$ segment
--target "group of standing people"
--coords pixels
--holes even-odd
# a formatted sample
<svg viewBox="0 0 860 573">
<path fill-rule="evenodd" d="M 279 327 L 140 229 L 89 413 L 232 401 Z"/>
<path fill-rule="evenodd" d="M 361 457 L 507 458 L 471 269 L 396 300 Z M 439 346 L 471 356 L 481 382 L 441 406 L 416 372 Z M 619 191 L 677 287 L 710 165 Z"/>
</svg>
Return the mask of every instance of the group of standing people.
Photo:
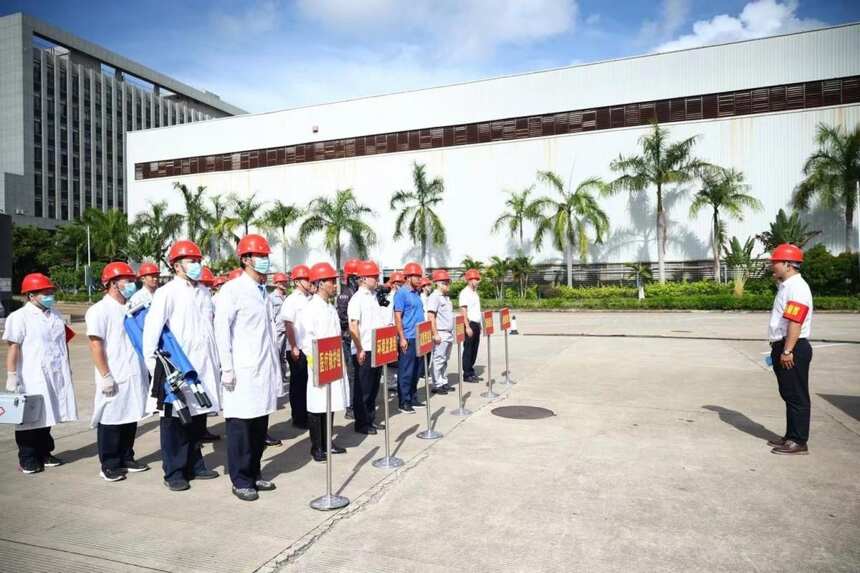
<svg viewBox="0 0 860 573">
<path fill-rule="evenodd" d="M 357 433 L 374 435 L 383 425 L 375 420 L 382 368 L 373 367 L 373 330 L 394 324 L 399 336 L 397 383 L 400 410 L 408 414 L 425 405 L 417 398 L 417 383 L 424 370 L 416 354 L 417 323 L 431 321 L 434 345 L 430 375 L 434 393 L 448 393 L 447 366 L 454 340 L 454 306 L 449 297 L 450 277 L 445 270 L 435 270 L 430 281 L 418 263 L 409 263 L 382 285 L 380 267 L 373 261 L 347 260 L 342 277 L 329 263 L 294 266 L 289 274 L 274 273 L 275 290 L 269 294 L 270 246 L 264 237 L 250 233 L 240 240 L 235 251 L 241 265 L 226 277 L 216 277 L 202 263 L 202 251 L 193 241 L 179 240 L 170 247 L 167 258 L 173 278 L 159 288 L 159 266 L 143 262 L 136 273 L 127 262 L 110 262 L 100 275 L 106 294 L 86 311 L 86 334 L 94 367 L 95 394 L 92 427 L 96 429 L 101 478 L 112 483 L 151 468 L 135 459 L 134 446 L 138 421 L 156 413 L 160 415 L 160 443 L 165 486 L 171 491 L 189 490 L 191 480 L 214 479 L 220 474 L 206 467 L 200 445 L 221 438 L 207 431 L 207 417 L 222 412 L 226 422 L 227 468 L 235 497 L 248 501 L 258 499 L 258 492 L 274 490 L 276 485 L 261 475 L 261 460 L 265 446 L 280 443 L 268 435 L 269 416 L 276 410 L 287 386 L 293 426 L 310 431 L 311 457 L 320 462 L 327 460 L 326 389 L 313 380 L 313 342 L 321 338 L 342 337 L 346 378 L 331 385 L 331 411 L 347 410 Z M 27 475 L 63 464 L 54 454 L 50 428 L 58 423 L 78 420 L 68 350 L 72 332 L 54 308 L 54 286 L 49 277 L 35 272 L 24 278 L 21 291 L 28 303 L 7 318 L 3 339 L 9 343 L 6 389 L 41 401 L 37 418 L 16 426 L 20 470 Z M 171 375 L 158 357 L 163 334 L 169 332 L 193 367 L 198 387 L 209 399 L 201 403 L 188 383 L 181 386 L 187 417 L 166 406 L 164 396 L 159 390 Z M 458 309 L 466 319 L 466 342 L 463 358 L 465 381 L 475 382 L 474 365 L 480 333 L 480 300 L 476 291 L 480 275 L 473 269 L 466 272 L 467 285 L 460 294 Z M 127 329 L 127 320 L 142 309 L 146 312 L 139 341 Z M 345 453 L 345 448 L 332 443 L 332 454 Z"/>
</svg>

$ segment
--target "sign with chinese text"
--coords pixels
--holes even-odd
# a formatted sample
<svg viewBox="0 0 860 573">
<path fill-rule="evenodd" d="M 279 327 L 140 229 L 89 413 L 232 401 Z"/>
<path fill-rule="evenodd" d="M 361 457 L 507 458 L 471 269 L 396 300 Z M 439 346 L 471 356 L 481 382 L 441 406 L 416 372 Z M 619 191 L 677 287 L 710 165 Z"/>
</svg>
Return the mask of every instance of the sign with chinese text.
<svg viewBox="0 0 860 573">
<path fill-rule="evenodd" d="M 397 338 L 397 331 L 395 326 L 388 326 L 375 329 L 373 332 L 372 367 L 379 367 L 397 361 L 398 357 Z"/>
<path fill-rule="evenodd" d="M 462 315 L 458 314 L 455 318 L 455 339 L 457 344 L 462 344 L 465 339 L 465 321 Z"/>
<path fill-rule="evenodd" d="M 500 319 L 500 327 L 503 331 L 507 331 L 511 328 L 511 324 L 510 311 L 508 308 L 504 308 L 499 311 Z"/>
<path fill-rule="evenodd" d="M 483 328 L 485 336 L 490 336 L 494 333 L 493 318 L 493 311 L 483 311 Z"/>
<path fill-rule="evenodd" d="M 319 339 L 313 341 L 313 371 L 317 385 L 324 385 L 332 383 L 339 380 L 343 377 L 343 355 L 340 336 L 336 336 Z"/>
<path fill-rule="evenodd" d="M 423 356 L 431 352 L 433 347 L 432 330 L 431 325 L 429 321 L 425 321 L 417 324 L 417 329 L 416 356 Z"/>
</svg>

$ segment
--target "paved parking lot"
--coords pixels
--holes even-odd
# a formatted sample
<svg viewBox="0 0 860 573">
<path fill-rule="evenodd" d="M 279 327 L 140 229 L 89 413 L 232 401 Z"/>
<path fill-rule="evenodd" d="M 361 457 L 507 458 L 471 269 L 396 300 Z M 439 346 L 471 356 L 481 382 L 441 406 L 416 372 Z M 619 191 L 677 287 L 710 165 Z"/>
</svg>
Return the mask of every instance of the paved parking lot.
<svg viewBox="0 0 860 573">
<path fill-rule="evenodd" d="M 479 397 L 483 385 L 464 385 L 472 417 L 458 418 L 447 413 L 458 404 L 454 395 L 432 399 L 433 423 L 445 436 L 429 443 L 413 436 L 425 426 L 424 412 L 392 417 L 392 445 L 407 464 L 395 472 L 376 469 L 369 462 L 382 454 L 383 436 L 360 436 L 338 415 L 336 437 L 350 452 L 334 458 L 334 488 L 353 501 L 337 514 L 315 512 L 307 504 L 325 488 L 325 466 L 310 461 L 308 438 L 290 427 L 288 407 L 272 417 L 272 431 L 286 442 L 265 452 L 263 474 L 279 485 L 255 503 L 242 503 L 230 495 L 228 478 L 193 483 L 190 492 L 170 493 L 160 483 L 157 420 L 141 424 L 136 450 L 154 469 L 115 484 L 99 480 L 94 432 L 88 428 L 93 388 L 91 369 L 83 336 L 72 341 L 72 358 L 81 421 L 56 427 L 57 454 L 70 463 L 31 477 L 18 473 L 12 429 L 0 427 L 0 570 L 7 571 L 475 571 L 860 571 L 860 386 L 860 315 L 818 314 L 815 319 L 812 375 L 813 417 L 809 457 L 772 456 L 763 442 L 784 430 L 783 408 L 773 376 L 763 364 L 765 313 L 522 313 L 517 320 L 522 335 L 510 338 L 511 369 L 518 383 L 492 404 Z M 552 410 L 554 416 L 529 420 L 504 418 L 492 413 L 497 406 L 535 406 Z M 224 442 L 204 448 L 208 466 L 224 472 Z M 501 372 L 502 338 L 493 337 L 493 374 Z M 211 418 L 210 427 L 223 434 L 223 418 Z"/>
</svg>

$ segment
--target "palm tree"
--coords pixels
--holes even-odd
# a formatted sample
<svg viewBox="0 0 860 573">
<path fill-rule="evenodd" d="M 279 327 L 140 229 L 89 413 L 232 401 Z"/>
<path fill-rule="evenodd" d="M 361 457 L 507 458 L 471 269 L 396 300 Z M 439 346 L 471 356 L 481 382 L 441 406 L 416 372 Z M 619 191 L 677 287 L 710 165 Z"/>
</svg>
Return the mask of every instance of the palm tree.
<svg viewBox="0 0 860 573">
<path fill-rule="evenodd" d="M 646 262 L 637 262 L 635 263 L 627 263 L 623 265 L 628 271 L 624 278 L 633 279 L 636 281 L 637 288 L 643 284 L 653 280 L 653 276 L 650 263 Z"/>
<path fill-rule="evenodd" d="M 196 190 L 192 192 L 186 185 L 178 182 L 174 182 L 173 188 L 181 193 L 185 206 L 185 211 L 184 220 L 186 227 L 187 238 L 194 242 L 199 244 L 202 232 L 205 215 L 205 208 L 203 202 L 203 196 L 206 190 L 206 186 L 198 186 Z"/>
<path fill-rule="evenodd" d="M 540 251 L 545 234 L 549 233 L 553 246 L 565 255 L 567 275 L 567 285 L 572 287 L 572 263 L 574 247 L 578 246 L 580 257 L 584 262 L 587 256 L 587 249 L 590 242 L 589 229 L 594 231 L 594 242 L 602 243 L 604 235 L 608 233 L 609 225 L 608 217 L 598 204 L 591 190 L 602 192 L 606 185 L 598 178 L 589 178 L 579 183 L 574 190 L 566 188 L 560 177 L 552 171 L 539 171 L 536 177 L 556 191 L 558 199 L 542 197 L 535 201 L 534 206 L 539 215 L 535 237 L 535 247 Z M 543 213 L 549 209 L 548 215 Z"/>
<path fill-rule="evenodd" d="M 89 208 L 83 213 L 82 222 L 90 227 L 91 237 L 91 243 L 97 259 L 110 261 L 115 260 L 122 260 L 127 258 L 127 244 L 129 232 L 129 227 L 126 215 L 118 209 L 112 209 L 105 211 L 95 208 Z"/>
<path fill-rule="evenodd" d="M 466 270 L 473 269 L 480 270 L 484 267 L 484 263 L 477 259 L 475 259 L 469 256 L 467 256 L 461 261 L 460 266 Z"/>
<path fill-rule="evenodd" d="M 610 169 L 622 173 L 607 188 L 611 194 L 624 190 L 636 193 L 644 191 L 653 186 L 657 194 L 657 210 L 656 214 L 657 236 L 658 270 L 660 283 L 665 282 L 665 255 L 668 238 L 666 215 L 663 199 L 663 189 L 665 185 L 683 183 L 691 180 L 699 170 L 705 167 L 706 163 L 692 157 L 692 151 L 698 136 L 693 136 L 673 144 L 668 141 L 668 132 L 655 123 L 650 133 L 639 138 L 639 143 L 642 149 L 642 155 L 625 156 L 621 155 L 610 163 Z"/>
<path fill-rule="evenodd" d="M 727 245 L 723 245 L 723 249 L 725 253 L 726 264 L 734 270 L 734 295 L 738 297 L 743 296 L 745 284 L 748 279 L 761 265 L 755 259 L 752 254 L 756 240 L 752 237 L 748 237 L 744 244 L 741 244 L 738 238 L 733 236 L 731 240 Z"/>
<path fill-rule="evenodd" d="M 509 196 L 505 203 L 508 210 L 505 211 L 497 218 L 492 227 L 493 233 L 497 232 L 504 227 L 507 227 L 509 236 L 513 237 L 518 235 L 521 253 L 524 248 L 523 226 L 525 221 L 534 221 L 538 219 L 539 213 L 535 207 L 534 203 L 529 201 L 529 195 L 534 191 L 534 184 L 519 192 L 509 192 Z"/>
<path fill-rule="evenodd" d="M 511 260 L 509 267 L 512 273 L 513 278 L 518 282 L 520 297 L 525 298 L 528 285 L 529 274 L 533 272 L 535 268 L 532 262 L 532 258 L 524 255 L 519 255 Z"/>
<path fill-rule="evenodd" d="M 335 257 L 336 268 L 341 269 L 342 244 L 341 239 L 342 233 L 346 233 L 358 251 L 358 256 L 362 258 L 367 257 L 367 247 L 376 243 L 376 236 L 371 226 L 362 221 L 363 216 L 375 214 L 370 208 L 357 202 L 352 189 L 337 190 L 334 200 L 324 196 L 313 199 L 306 210 L 307 216 L 299 228 L 299 240 L 304 244 L 311 235 L 324 231 L 324 247 Z"/>
<path fill-rule="evenodd" d="M 279 230 L 280 234 L 279 238 L 282 250 L 282 260 L 283 270 L 287 269 L 287 242 L 286 230 L 289 226 L 298 221 L 302 214 L 301 209 L 292 204 L 285 204 L 278 200 L 264 215 L 262 219 L 262 226 L 267 229 Z"/>
<path fill-rule="evenodd" d="M 769 230 L 757 235 L 755 238 L 762 242 L 766 252 L 770 252 L 778 245 L 785 243 L 790 243 L 802 248 L 814 237 L 820 234 L 821 230 L 810 230 L 807 224 L 802 222 L 798 213 L 794 212 L 789 217 L 782 208 L 778 212 L 774 222 L 770 223 Z"/>
<path fill-rule="evenodd" d="M 428 251 L 428 246 L 441 245 L 447 240 L 444 225 L 433 208 L 441 204 L 444 191 L 444 183 L 442 178 L 437 177 L 428 183 L 424 165 L 416 162 L 413 166 L 413 174 L 414 190 L 408 191 L 401 190 L 394 193 L 390 201 L 390 210 L 401 208 L 395 222 L 394 240 L 400 239 L 404 233 L 404 227 L 406 223 L 406 233 L 413 242 L 420 244 L 421 250 L 421 259 L 425 267 L 430 266 Z"/>
<path fill-rule="evenodd" d="M 266 202 L 262 201 L 256 201 L 256 193 L 252 193 L 249 198 L 243 199 L 234 194 L 228 198 L 233 208 L 235 217 L 240 223 L 244 225 L 244 235 L 248 235 L 250 225 L 257 223 L 257 214 Z"/>
<path fill-rule="evenodd" d="M 202 243 L 209 245 L 210 262 L 221 261 L 223 247 L 235 244 L 238 240 L 235 231 L 240 223 L 238 218 L 230 216 L 228 212 L 228 203 L 224 201 L 220 195 L 210 197 L 211 208 L 205 211 L 205 227 L 201 236 Z"/>
<path fill-rule="evenodd" d="M 63 247 L 66 252 L 74 253 L 75 265 L 75 270 L 79 271 L 81 259 L 85 252 L 87 244 L 86 227 L 80 220 L 59 227 L 54 238 L 57 245 Z"/>
<path fill-rule="evenodd" d="M 496 256 L 492 256 L 485 272 L 487 276 L 492 282 L 496 290 L 497 296 L 500 300 L 504 300 L 504 287 L 506 277 L 511 265 L 511 260 L 507 258 L 503 258 Z"/>
<path fill-rule="evenodd" d="M 860 123 L 849 133 L 841 126 L 833 127 L 819 124 L 817 128 L 816 142 L 820 148 L 807 159 L 803 169 L 805 178 L 796 188 L 792 202 L 795 209 L 807 209 L 813 197 L 817 196 L 819 204 L 828 209 L 838 209 L 842 211 L 845 223 L 845 251 L 850 253 L 853 234 L 853 220 L 854 212 L 857 207 L 857 191 L 860 184 Z"/>
<path fill-rule="evenodd" d="M 745 192 L 750 188 L 744 181 L 743 173 L 734 169 L 727 169 L 715 166 L 702 170 L 700 175 L 702 182 L 702 187 L 696 194 L 690 207 L 689 213 L 691 218 L 695 218 L 703 208 L 708 207 L 712 208 L 712 242 L 714 270 L 714 279 L 720 282 L 720 250 L 725 238 L 725 222 L 720 219 L 720 213 L 724 212 L 736 220 L 742 221 L 744 208 L 762 210 L 762 203 L 757 199 Z"/>
<path fill-rule="evenodd" d="M 177 236 L 181 230 L 183 219 L 182 215 L 174 213 L 168 213 L 168 206 L 166 201 L 150 203 L 150 210 L 137 214 L 131 226 L 131 232 L 129 238 L 129 254 L 135 259 L 151 258 L 167 265 L 166 254 L 170 244 Z"/>
</svg>

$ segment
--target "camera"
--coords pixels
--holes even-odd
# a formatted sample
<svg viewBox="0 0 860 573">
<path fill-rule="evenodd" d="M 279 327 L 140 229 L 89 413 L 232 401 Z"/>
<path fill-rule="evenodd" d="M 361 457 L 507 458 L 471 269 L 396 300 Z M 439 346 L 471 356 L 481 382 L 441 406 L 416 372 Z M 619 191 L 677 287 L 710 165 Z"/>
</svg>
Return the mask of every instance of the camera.
<svg viewBox="0 0 860 573">
<path fill-rule="evenodd" d="M 386 307 L 389 306 L 390 302 L 387 297 L 391 290 L 391 287 L 379 285 L 376 290 L 376 296 L 378 304 L 382 307 Z"/>
</svg>

